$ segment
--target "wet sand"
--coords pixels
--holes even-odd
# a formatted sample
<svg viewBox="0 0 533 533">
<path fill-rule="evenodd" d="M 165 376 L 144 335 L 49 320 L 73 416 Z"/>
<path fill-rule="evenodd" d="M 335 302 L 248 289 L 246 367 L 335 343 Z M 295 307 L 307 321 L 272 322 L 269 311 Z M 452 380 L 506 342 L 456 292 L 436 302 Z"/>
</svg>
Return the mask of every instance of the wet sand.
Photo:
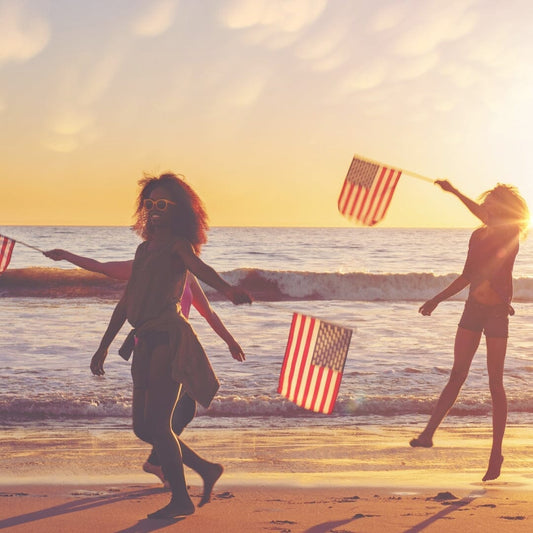
<svg viewBox="0 0 533 533">
<path fill-rule="evenodd" d="M 333 429 L 307 428 L 251 430 L 187 429 L 187 442 L 205 457 L 223 463 L 226 470 L 213 492 L 212 502 L 182 520 L 148 520 L 145 515 L 167 504 L 170 496 L 155 477 L 140 470 L 149 449 L 126 430 L 57 430 L 4 429 L 0 436 L 3 459 L 0 465 L 0 529 L 12 531 L 141 532 L 145 531 L 230 532 L 280 531 L 285 532 L 365 532 L 530 531 L 533 526 L 533 430 L 522 426 L 509 428 L 505 442 L 505 460 L 501 477 L 491 483 L 482 483 L 490 446 L 489 428 L 442 428 L 431 450 L 412 449 L 406 444 L 416 429 L 375 426 Z M 201 481 L 198 475 L 186 470 L 192 500 L 197 503 L 201 495 Z"/>
</svg>

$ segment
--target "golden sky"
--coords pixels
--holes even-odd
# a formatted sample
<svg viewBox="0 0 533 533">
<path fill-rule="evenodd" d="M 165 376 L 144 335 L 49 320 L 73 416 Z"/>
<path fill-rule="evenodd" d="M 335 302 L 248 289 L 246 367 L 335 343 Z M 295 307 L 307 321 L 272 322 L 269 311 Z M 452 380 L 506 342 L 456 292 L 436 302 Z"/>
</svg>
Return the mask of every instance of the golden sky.
<svg viewBox="0 0 533 533">
<path fill-rule="evenodd" d="M 130 225 L 137 180 L 144 172 L 155 173 L 170 170 L 183 174 L 206 202 L 212 225 L 311 226 L 350 226 L 337 211 L 337 198 L 354 153 L 432 177 L 447 177 L 466 194 L 476 197 L 499 182 L 515 184 L 533 206 L 533 164 L 529 147 L 533 108 L 532 32 L 533 4 L 526 0 L 229 0 L 0 0 L 0 224 L 61 224 Z M 455 199 L 430 183 L 404 176 L 401 180 L 383 226 L 472 226 L 476 222 Z"/>
</svg>

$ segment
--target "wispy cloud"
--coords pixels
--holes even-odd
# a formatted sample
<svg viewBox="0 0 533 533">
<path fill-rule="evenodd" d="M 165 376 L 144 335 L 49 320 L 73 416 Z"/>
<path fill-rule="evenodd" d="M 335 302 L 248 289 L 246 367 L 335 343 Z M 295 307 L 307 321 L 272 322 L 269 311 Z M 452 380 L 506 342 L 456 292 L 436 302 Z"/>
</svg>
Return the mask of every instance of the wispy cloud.
<svg viewBox="0 0 533 533">
<path fill-rule="evenodd" d="M 255 44 L 260 44 L 272 49 L 278 49 L 286 47 L 292 44 L 300 37 L 300 33 L 319 18 L 327 6 L 327 0 L 230 0 L 220 10 L 220 18 L 223 24 L 229 29 L 247 30 L 245 36 L 248 41 Z"/>
<path fill-rule="evenodd" d="M 0 66 L 10 61 L 17 61 L 22 62 L 32 58 L 41 52 L 46 46 L 50 38 L 50 30 L 49 25 L 45 18 L 37 14 L 32 12 L 26 7 L 26 3 L 15 0 L 3 0 L 0 4 Z"/>
<path fill-rule="evenodd" d="M 147 37 L 152 37 L 160 35 L 166 32 L 173 25 L 177 10 L 178 4 L 178 0 L 160 0 L 147 2 L 141 12 L 137 14 L 132 24 L 132 31 L 137 35 Z"/>
<path fill-rule="evenodd" d="M 403 30 L 396 42 L 394 51 L 399 55 L 410 56 L 422 55 L 433 51 L 441 44 L 455 40 L 472 32 L 477 24 L 478 18 L 477 11 L 471 7 L 477 2 L 462 0 L 452 0 L 448 2 L 443 2 L 432 0 L 424 3 L 416 2 L 416 9 L 410 10 L 409 19 L 403 25 Z"/>
</svg>

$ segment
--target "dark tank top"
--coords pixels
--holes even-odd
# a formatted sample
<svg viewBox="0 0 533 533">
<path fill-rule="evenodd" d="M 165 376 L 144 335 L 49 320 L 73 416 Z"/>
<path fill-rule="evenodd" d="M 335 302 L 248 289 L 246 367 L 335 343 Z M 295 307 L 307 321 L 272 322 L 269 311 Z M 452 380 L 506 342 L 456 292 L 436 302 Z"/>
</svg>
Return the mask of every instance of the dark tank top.
<svg viewBox="0 0 533 533">
<path fill-rule="evenodd" d="M 132 267 L 132 273 L 126 289 L 127 319 L 133 327 L 138 327 L 147 321 L 155 319 L 164 313 L 175 309 L 182 295 L 186 279 L 187 270 L 178 255 L 172 252 L 172 243 L 150 248 L 148 240 L 138 246 Z"/>
</svg>

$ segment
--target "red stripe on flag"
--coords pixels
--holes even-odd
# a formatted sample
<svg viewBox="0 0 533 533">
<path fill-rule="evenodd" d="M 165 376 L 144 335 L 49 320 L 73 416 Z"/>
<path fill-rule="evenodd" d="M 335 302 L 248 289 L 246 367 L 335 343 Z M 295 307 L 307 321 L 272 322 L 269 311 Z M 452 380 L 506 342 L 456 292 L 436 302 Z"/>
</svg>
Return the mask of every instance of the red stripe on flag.
<svg viewBox="0 0 533 533">
<path fill-rule="evenodd" d="M 340 373 L 336 373 L 336 375 L 335 382 L 333 386 L 333 390 L 331 392 L 331 400 L 324 412 L 327 414 L 331 414 L 332 411 L 334 406 L 336 397 L 337 397 L 340 386 L 342 379 L 342 374 Z"/>
<path fill-rule="evenodd" d="M 296 365 L 299 355 L 300 346 L 303 334 L 303 328 L 301 325 L 297 332 L 297 338 L 295 348 L 294 350 L 289 373 L 288 382 L 289 389 L 287 392 L 288 395 L 290 393 L 290 389 L 292 385 L 292 381 L 296 367 Z"/>
<path fill-rule="evenodd" d="M 339 211 L 344 214 L 346 210 L 346 206 L 349 199 L 354 186 L 352 182 L 351 184 L 348 179 L 345 179 L 341 192 L 339 196 L 338 205 Z M 348 191 L 347 193 L 347 189 L 351 189 Z M 343 196 L 346 194 L 346 197 Z"/>
<path fill-rule="evenodd" d="M 387 169 L 384 166 L 379 173 L 379 178 L 375 179 L 370 190 L 372 193 L 371 198 L 365 205 L 365 213 L 363 216 L 363 210 L 362 208 L 357 218 L 364 223 L 366 223 L 369 217 L 369 215 L 373 210 L 374 203 L 383 182 L 383 178 L 385 173 Z"/>
<path fill-rule="evenodd" d="M 290 330 L 289 337 L 286 349 L 278 386 L 278 393 L 282 393 L 283 384 L 288 365 L 289 365 L 289 353 L 290 353 L 295 330 L 295 324 L 297 320 L 297 314 L 293 312 L 293 316 Z"/>
<path fill-rule="evenodd" d="M 1 244 L 0 257 L 0 273 L 4 272 L 7 268 L 9 264 L 14 246 L 16 241 L 2 236 L 0 239 Z"/>
<path fill-rule="evenodd" d="M 391 186 L 384 203 L 382 213 L 376 221 L 377 222 L 382 219 L 385 215 L 391 202 L 396 187 L 398 183 L 401 176 L 401 171 L 397 171 L 397 174 L 395 178 L 394 177 L 394 182 L 392 186 Z"/>
<path fill-rule="evenodd" d="M 315 323 L 316 319 L 309 317 L 309 327 L 302 355 L 301 363 L 299 368 L 297 382 L 296 380 L 294 391 L 291 395 L 291 399 L 296 400 L 298 396 L 302 382 L 302 378 L 304 370 L 305 369 L 307 360 L 310 355 L 309 351 L 310 344 L 313 336 Z"/>
<path fill-rule="evenodd" d="M 364 208 L 365 208 L 365 204 L 369 194 L 370 190 L 366 188 L 360 187 L 358 192 L 363 192 L 363 194 L 362 198 L 360 202 L 359 210 L 355 216 L 356 219 L 359 220 L 361 219 L 361 213 Z"/>
<path fill-rule="evenodd" d="M 377 202 L 372 204 L 372 209 L 369 208 L 367 214 L 364 218 L 364 223 L 371 226 L 375 224 L 379 220 L 377 214 L 379 210 L 379 206 L 383 200 L 383 199 L 388 193 L 388 189 L 394 170 L 383 167 L 379 180 L 378 187 L 375 191 L 375 195 Z M 385 178 L 386 173 L 387 177 Z"/>
<path fill-rule="evenodd" d="M 328 369 L 327 372 L 325 385 L 323 388 L 323 394 L 318 411 L 323 412 L 324 412 L 324 408 L 328 395 L 329 387 L 331 382 L 333 371 L 330 369 Z"/>
<path fill-rule="evenodd" d="M 377 196 L 377 190 L 376 188 L 375 195 L 377 198 L 377 204 L 373 207 L 371 216 L 366 215 L 365 222 L 369 225 L 375 224 L 376 220 L 376 216 L 379 210 L 379 208 L 384 198 L 388 193 L 388 188 L 392 177 L 394 173 L 394 169 L 388 169 L 384 167 L 380 177 L 380 187 L 383 183 L 379 196 Z M 383 178 L 386 173 L 387 175 L 386 179 Z"/>
<path fill-rule="evenodd" d="M 320 390 L 320 386 L 322 381 L 322 377 L 325 370 L 324 367 L 314 367 L 315 370 L 318 369 L 318 375 L 317 375 L 315 387 L 313 393 L 312 400 L 310 405 L 310 409 L 314 411 L 316 411 L 317 410 L 316 405 L 317 403 Z"/>
</svg>

